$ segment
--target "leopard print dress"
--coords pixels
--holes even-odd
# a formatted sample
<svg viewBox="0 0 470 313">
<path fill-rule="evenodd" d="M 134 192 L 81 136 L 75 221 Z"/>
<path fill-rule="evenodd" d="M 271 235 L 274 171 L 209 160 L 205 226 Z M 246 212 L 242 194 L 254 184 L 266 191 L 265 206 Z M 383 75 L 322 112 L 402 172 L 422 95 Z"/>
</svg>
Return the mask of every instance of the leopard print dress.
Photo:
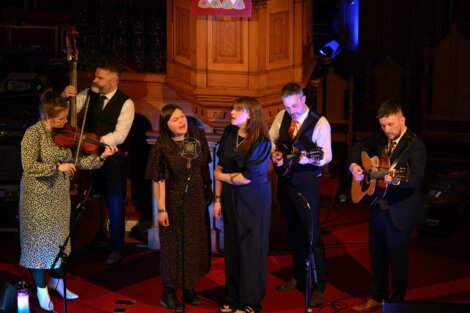
<svg viewBox="0 0 470 313">
<path fill-rule="evenodd" d="M 34 269 L 50 269 L 55 258 L 59 251 L 59 246 L 63 244 L 69 233 L 71 207 L 69 189 L 69 178 L 67 174 L 57 171 L 56 166 L 60 163 L 70 163 L 72 159 L 72 153 L 70 149 L 57 146 L 52 139 L 53 132 L 47 129 L 43 121 L 39 121 L 26 130 L 21 143 L 21 155 L 23 172 L 20 189 L 20 206 L 19 210 L 20 222 L 20 242 L 21 248 L 20 265 Z M 76 166 L 79 169 L 95 169 L 100 167 L 103 163 L 97 155 L 90 155 L 80 158 Z M 71 250 L 69 243 L 64 251 L 68 254 Z M 60 265 L 58 261 L 56 268 Z"/>
</svg>

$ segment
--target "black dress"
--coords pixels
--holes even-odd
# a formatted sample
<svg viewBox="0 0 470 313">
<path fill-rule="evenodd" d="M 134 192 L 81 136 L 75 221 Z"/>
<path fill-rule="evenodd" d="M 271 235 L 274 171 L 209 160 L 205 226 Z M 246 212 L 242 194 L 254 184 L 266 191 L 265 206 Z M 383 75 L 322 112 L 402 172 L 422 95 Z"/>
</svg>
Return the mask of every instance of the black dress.
<svg viewBox="0 0 470 313">
<path fill-rule="evenodd" d="M 223 182 L 222 199 L 222 204 L 224 223 L 224 245 L 226 284 L 226 299 L 233 307 L 244 306 L 249 306 L 257 311 L 261 309 L 261 301 L 264 296 L 266 287 L 268 247 L 271 205 L 271 188 L 268 176 L 271 148 L 271 141 L 266 138 L 260 138 L 248 152 L 240 152 L 236 150 L 237 142 L 241 143 L 243 137 L 237 137 L 238 128 L 230 125 L 225 128 L 217 154 L 219 158 L 219 164 L 223 169 L 223 173 L 242 173 L 245 178 L 249 179 L 251 183 L 244 185 L 233 185 Z"/>
<path fill-rule="evenodd" d="M 182 288 L 184 279 L 184 288 L 195 288 L 199 277 L 206 274 L 210 268 L 210 225 L 204 190 L 204 183 L 210 182 L 209 170 L 208 165 L 211 161 L 208 144 L 203 131 L 196 127 L 190 127 L 189 134 L 201 143 L 201 153 L 191 161 L 191 170 L 186 169 L 187 160 L 182 157 L 178 147 L 172 151 L 165 149 L 161 141 L 157 141 L 150 151 L 147 168 L 146 177 L 155 181 L 165 180 L 165 203 L 169 218 L 169 227 L 159 227 L 159 232 L 161 247 L 160 274 L 164 286 L 172 288 Z M 189 174 L 191 175 L 186 193 L 185 194 L 187 179 Z M 181 251 L 184 251 L 184 258 L 181 257 Z M 184 239 L 182 243 L 182 230 Z M 184 261 L 184 272 L 182 265 Z"/>
</svg>

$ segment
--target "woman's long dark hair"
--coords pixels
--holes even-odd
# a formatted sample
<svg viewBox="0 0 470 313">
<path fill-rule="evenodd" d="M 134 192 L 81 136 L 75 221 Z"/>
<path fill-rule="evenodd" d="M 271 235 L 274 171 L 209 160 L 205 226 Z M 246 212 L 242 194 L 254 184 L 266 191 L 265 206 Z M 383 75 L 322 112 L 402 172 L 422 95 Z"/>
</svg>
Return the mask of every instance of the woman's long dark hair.
<svg viewBox="0 0 470 313">
<path fill-rule="evenodd" d="M 244 139 L 239 148 L 239 151 L 246 151 L 250 150 L 254 143 L 262 137 L 269 139 L 268 127 L 265 119 L 263 113 L 262 107 L 256 99 L 252 97 L 240 97 L 235 100 L 234 105 L 234 109 L 241 109 L 245 110 L 250 113 L 250 117 L 247 121 L 246 129 L 245 130 L 247 134 L 246 138 Z"/>
<path fill-rule="evenodd" d="M 160 139 L 164 147 L 169 151 L 177 149 L 177 144 L 171 139 L 172 133 L 168 126 L 168 122 L 174 112 L 178 109 L 184 113 L 183 109 L 179 105 L 172 103 L 165 105 L 162 109 L 160 113 L 159 119 Z M 188 133 L 189 131 L 189 124 L 188 126 Z"/>
</svg>

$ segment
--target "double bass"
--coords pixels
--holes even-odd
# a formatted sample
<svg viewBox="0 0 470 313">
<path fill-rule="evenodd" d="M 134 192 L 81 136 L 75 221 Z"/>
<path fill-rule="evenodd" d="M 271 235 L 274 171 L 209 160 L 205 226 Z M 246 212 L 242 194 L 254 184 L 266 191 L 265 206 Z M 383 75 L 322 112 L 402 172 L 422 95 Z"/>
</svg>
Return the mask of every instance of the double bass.
<svg viewBox="0 0 470 313">
<path fill-rule="evenodd" d="M 92 186 L 92 178 L 91 171 L 87 170 L 79 170 L 72 180 L 70 192 L 72 207 L 71 224 L 76 226 L 72 229 L 71 244 L 74 252 L 77 252 L 90 244 L 96 237 L 102 225 L 102 218 L 104 209 L 101 200 L 94 197 L 89 198 Z M 70 126 L 67 124 L 61 135 L 65 136 L 71 133 L 76 134 L 76 142 L 73 163 L 76 165 L 83 146 L 83 143 L 87 144 L 87 134 L 83 132 L 86 121 L 86 115 L 88 108 L 88 102 L 83 107 L 84 113 L 81 128 L 78 127 L 78 113 L 76 96 L 70 96 L 69 101 L 70 108 L 69 113 Z M 71 26 L 68 31 L 66 39 L 67 47 L 67 60 L 70 65 L 69 71 L 70 83 L 77 91 L 78 65 L 78 49 L 77 45 L 78 39 L 78 33 L 75 27 Z M 97 153 L 97 147 L 102 144 L 94 136 L 92 144 L 96 146 L 95 150 L 88 153 Z"/>
</svg>

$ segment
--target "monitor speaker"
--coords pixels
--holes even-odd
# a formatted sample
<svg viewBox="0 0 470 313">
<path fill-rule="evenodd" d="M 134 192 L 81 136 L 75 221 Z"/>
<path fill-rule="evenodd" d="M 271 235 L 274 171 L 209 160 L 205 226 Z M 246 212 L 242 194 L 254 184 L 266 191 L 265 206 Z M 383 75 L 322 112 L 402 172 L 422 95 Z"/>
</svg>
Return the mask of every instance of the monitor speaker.
<svg viewBox="0 0 470 313">
<path fill-rule="evenodd" d="M 20 182 L 22 174 L 21 155 L 21 149 L 20 145 L 14 146 L 0 145 L 0 155 L 2 155 L 2 162 L 0 162 L 0 183 L 10 182 Z"/>
<path fill-rule="evenodd" d="M 0 284 L 0 313 L 16 313 L 17 311 L 17 305 L 16 301 L 17 301 L 16 289 L 11 283 L 7 282 L 3 282 L 1 283 Z"/>
</svg>

